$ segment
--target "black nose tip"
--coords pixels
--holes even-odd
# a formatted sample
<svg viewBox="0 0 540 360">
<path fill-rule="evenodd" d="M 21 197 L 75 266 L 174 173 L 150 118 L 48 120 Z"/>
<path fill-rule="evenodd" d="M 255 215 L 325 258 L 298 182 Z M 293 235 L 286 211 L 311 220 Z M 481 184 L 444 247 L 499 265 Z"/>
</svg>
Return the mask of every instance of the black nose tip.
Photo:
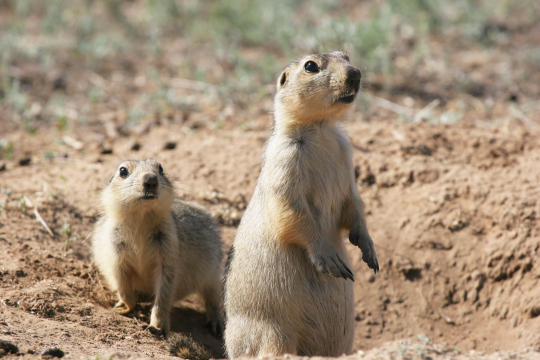
<svg viewBox="0 0 540 360">
<path fill-rule="evenodd" d="M 147 189 L 153 189 L 157 188 L 158 182 L 157 176 L 153 173 L 148 173 L 143 176 L 143 184 L 146 190 Z"/>
<path fill-rule="evenodd" d="M 361 80 L 361 74 L 360 70 L 354 67 L 350 66 L 347 70 L 347 81 L 355 82 Z"/>
<path fill-rule="evenodd" d="M 347 81 L 346 79 L 347 84 L 354 88 L 356 93 L 357 92 L 358 92 L 360 86 L 361 74 L 360 70 L 354 67 L 350 66 L 347 70 Z"/>
</svg>

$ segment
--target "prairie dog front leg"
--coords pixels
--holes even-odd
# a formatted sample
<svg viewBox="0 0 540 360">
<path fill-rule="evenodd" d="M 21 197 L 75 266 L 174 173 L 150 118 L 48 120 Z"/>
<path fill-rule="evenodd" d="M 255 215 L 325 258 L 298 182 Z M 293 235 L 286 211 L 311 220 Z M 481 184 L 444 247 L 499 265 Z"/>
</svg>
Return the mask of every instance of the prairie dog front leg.
<svg viewBox="0 0 540 360">
<path fill-rule="evenodd" d="M 176 273 L 176 269 L 174 263 L 175 255 L 176 251 L 170 239 L 171 234 L 166 234 L 162 232 L 158 232 L 154 238 L 155 245 L 159 248 L 156 254 L 157 258 L 155 271 L 156 275 L 155 301 L 151 311 L 150 324 L 148 329 L 153 333 L 157 335 L 163 334 L 166 339 L 169 335 L 170 323 L 169 325 L 170 311 L 172 305 L 175 288 L 174 288 Z"/>
<path fill-rule="evenodd" d="M 343 211 L 343 224 L 345 228 L 349 229 L 349 239 L 352 244 L 358 246 L 362 252 L 362 260 L 368 264 L 369 268 L 373 269 L 376 274 L 379 270 L 379 266 L 373 242 L 369 234 L 366 223 L 364 210 L 365 206 L 363 201 L 357 192 L 354 182 L 350 191 L 350 195 L 345 204 Z"/>
<path fill-rule="evenodd" d="M 306 249 L 311 262 L 319 272 L 354 281 L 354 275 L 345 262 L 342 260 L 337 251 L 322 235 L 306 202 L 299 198 L 286 200 L 283 196 L 279 197 L 276 195 L 271 197 L 269 204 L 269 209 L 270 219 L 275 229 L 279 241 L 285 244 L 294 244 L 302 246 Z"/>
<path fill-rule="evenodd" d="M 113 311 L 122 314 L 128 314 L 133 310 L 136 305 L 137 301 L 137 296 L 133 288 L 132 283 L 132 276 L 129 269 L 122 269 L 118 268 L 117 271 L 118 297 L 119 301 L 114 305 Z"/>
</svg>

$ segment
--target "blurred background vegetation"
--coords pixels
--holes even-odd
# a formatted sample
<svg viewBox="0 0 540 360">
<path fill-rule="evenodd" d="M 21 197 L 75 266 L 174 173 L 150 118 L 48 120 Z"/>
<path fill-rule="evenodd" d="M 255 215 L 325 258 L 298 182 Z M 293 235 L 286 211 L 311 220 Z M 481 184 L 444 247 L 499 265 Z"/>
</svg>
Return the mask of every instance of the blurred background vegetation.
<svg viewBox="0 0 540 360">
<path fill-rule="evenodd" d="M 534 81 L 534 74 L 540 70 L 540 49 L 537 39 L 526 38 L 540 19 L 540 2 L 536 0 L 406 0 L 352 1 L 322 0 L 213 0 L 0 0 L 0 115 L 4 124 L 0 130 L 23 128 L 30 132 L 52 125 L 61 130 L 80 125 L 100 123 L 113 110 L 116 120 L 133 127 L 146 117 L 164 115 L 182 122 L 191 112 L 243 109 L 261 101 L 267 111 L 277 75 L 291 61 L 307 53 L 345 50 L 350 54 L 352 63 L 363 70 L 366 92 L 406 93 L 424 103 L 439 97 L 444 104 L 463 92 L 482 99 L 512 96 L 511 91 L 496 92 L 491 84 L 509 87 L 517 81 Z M 464 63 L 455 55 L 473 49 L 482 49 L 470 62 L 488 66 L 492 57 L 511 56 L 509 73 L 491 77 L 488 68 L 484 80 L 475 79 L 471 71 L 458 68 Z M 226 125 L 219 116 L 212 121 L 212 126 L 220 128 Z M 537 96 L 535 88 L 527 88 L 524 93 L 530 97 Z M 527 39 L 515 46 L 520 34 Z M 369 97 L 359 100 L 369 107 Z"/>
</svg>

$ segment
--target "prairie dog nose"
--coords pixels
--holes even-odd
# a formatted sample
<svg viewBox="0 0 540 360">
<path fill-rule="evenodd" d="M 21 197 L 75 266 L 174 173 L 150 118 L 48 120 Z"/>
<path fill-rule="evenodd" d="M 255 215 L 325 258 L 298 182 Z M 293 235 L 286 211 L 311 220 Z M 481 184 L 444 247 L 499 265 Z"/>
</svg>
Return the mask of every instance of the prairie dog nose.
<svg viewBox="0 0 540 360">
<path fill-rule="evenodd" d="M 153 173 L 147 173 L 143 175 L 143 184 L 145 189 L 156 189 L 158 185 L 158 181 L 157 176 Z"/>
<path fill-rule="evenodd" d="M 349 86 L 353 87 L 355 92 L 359 91 L 360 84 L 361 74 L 360 70 L 354 67 L 350 66 L 347 70 L 347 78 L 346 82 Z"/>
<path fill-rule="evenodd" d="M 347 81 L 354 82 L 361 80 L 361 74 L 360 70 L 355 67 L 351 66 L 349 66 L 347 70 Z"/>
</svg>

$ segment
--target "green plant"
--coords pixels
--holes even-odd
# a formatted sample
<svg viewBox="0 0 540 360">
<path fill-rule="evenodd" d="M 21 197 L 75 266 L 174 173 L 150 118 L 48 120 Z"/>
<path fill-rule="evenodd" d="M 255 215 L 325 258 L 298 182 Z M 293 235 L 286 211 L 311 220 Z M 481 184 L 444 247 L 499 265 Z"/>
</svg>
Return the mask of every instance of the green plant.
<svg viewBox="0 0 540 360">
<path fill-rule="evenodd" d="M 21 211 L 25 212 L 27 207 L 26 200 L 24 195 L 20 195 L 18 201 L 18 209 Z"/>
<path fill-rule="evenodd" d="M 0 141 L 0 155 L 3 155 L 1 156 L 8 159 L 12 158 L 13 154 L 14 146 L 12 142 L 7 142 L 3 139 L 1 140 Z"/>
<path fill-rule="evenodd" d="M 47 159 L 54 159 L 57 155 L 55 151 L 47 151 L 44 153 L 44 157 Z"/>
<path fill-rule="evenodd" d="M 424 348 L 420 347 L 422 346 L 417 346 L 416 349 L 418 353 L 419 357 L 423 359 L 425 356 L 425 352 Z"/>
<path fill-rule="evenodd" d="M 74 237 L 71 237 L 71 229 L 69 224 L 65 222 L 60 232 L 66 235 L 66 240 L 62 242 L 64 247 L 63 249 L 65 253 L 71 253 L 73 249 L 70 249 L 70 246 L 71 242 L 76 240 L 78 238 Z"/>
<path fill-rule="evenodd" d="M 17 64 L 32 62 L 47 70 L 65 59 L 85 70 L 78 84 L 89 101 L 78 109 L 79 119 L 94 119 L 92 112 L 105 102 L 124 102 L 110 88 L 112 74 L 125 73 L 123 59 L 136 63 L 127 73 L 140 72 L 139 63 L 146 63 L 155 73 L 145 85 L 144 94 L 131 97 L 124 106 L 129 110 L 129 126 L 147 115 L 179 109 L 189 112 L 199 107 L 197 96 L 186 96 L 168 83 L 171 78 L 183 78 L 215 84 L 217 101 L 243 106 L 268 95 L 265 85 L 273 85 L 279 72 L 290 61 L 308 53 L 344 50 L 350 54 L 351 61 L 369 75 L 373 75 L 384 88 L 391 89 L 397 70 L 413 73 L 435 56 L 440 56 L 433 46 L 433 34 L 439 39 L 490 47 L 508 40 L 508 30 L 490 25 L 490 20 L 511 18 L 515 14 L 534 22 L 540 15 L 540 3 L 534 0 L 510 1 L 455 0 L 451 2 L 440 0 L 384 0 L 370 3 L 340 2 L 333 0 L 237 0 L 153 0 L 135 1 L 113 0 L 54 0 L 37 2 L 30 0 L 5 0 L 9 13 L 0 25 L 0 105 L 9 111 L 8 117 L 33 134 L 41 127 L 53 124 L 64 130 L 69 126 L 74 129 L 79 124 L 66 118 L 66 107 L 78 99 L 76 92 L 55 91 L 38 102 L 45 105 L 39 117 L 26 116 L 28 105 L 35 102 L 36 90 L 13 71 Z M 537 68 L 538 50 L 531 49 L 523 61 L 530 65 L 522 67 L 515 63 L 524 80 Z M 457 92 L 469 90 L 473 83 L 468 72 L 463 72 L 452 85 Z M 441 116 L 440 122 L 451 122 L 459 120 L 461 112 Z M 407 59 L 406 71 L 395 65 L 398 59 Z M 510 83 L 515 82 L 515 77 L 509 75 L 501 80 Z M 41 41 L 33 41 L 38 34 Z"/>
<path fill-rule="evenodd" d="M 425 343 L 426 345 L 430 343 L 430 339 L 425 335 L 423 334 L 419 334 L 418 337 L 421 341 Z"/>
<path fill-rule="evenodd" d="M 2 193 L 3 193 L 9 197 L 11 197 L 12 193 L 12 190 L 10 189 L 3 188 L 1 189 Z"/>
<path fill-rule="evenodd" d="M 58 119 L 58 126 L 61 131 L 65 131 L 68 129 L 68 125 L 67 118 L 65 115 L 61 115 Z"/>
<path fill-rule="evenodd" d="M 62 233 L 67 235 L 68 237 L 71 233 L 70 225 L 66 223 L 65 223 L 62 228 L 61 231 Z"/>
<path fill-rule="evenodd" d="M 35 135 L 37 132 L 37 128 L 34 123 L 33 119 L 29 118 L 30 117 L 25 117 L 24 121 L 25 129 L 27 132 L 33 135 Z"/>
</svg>

